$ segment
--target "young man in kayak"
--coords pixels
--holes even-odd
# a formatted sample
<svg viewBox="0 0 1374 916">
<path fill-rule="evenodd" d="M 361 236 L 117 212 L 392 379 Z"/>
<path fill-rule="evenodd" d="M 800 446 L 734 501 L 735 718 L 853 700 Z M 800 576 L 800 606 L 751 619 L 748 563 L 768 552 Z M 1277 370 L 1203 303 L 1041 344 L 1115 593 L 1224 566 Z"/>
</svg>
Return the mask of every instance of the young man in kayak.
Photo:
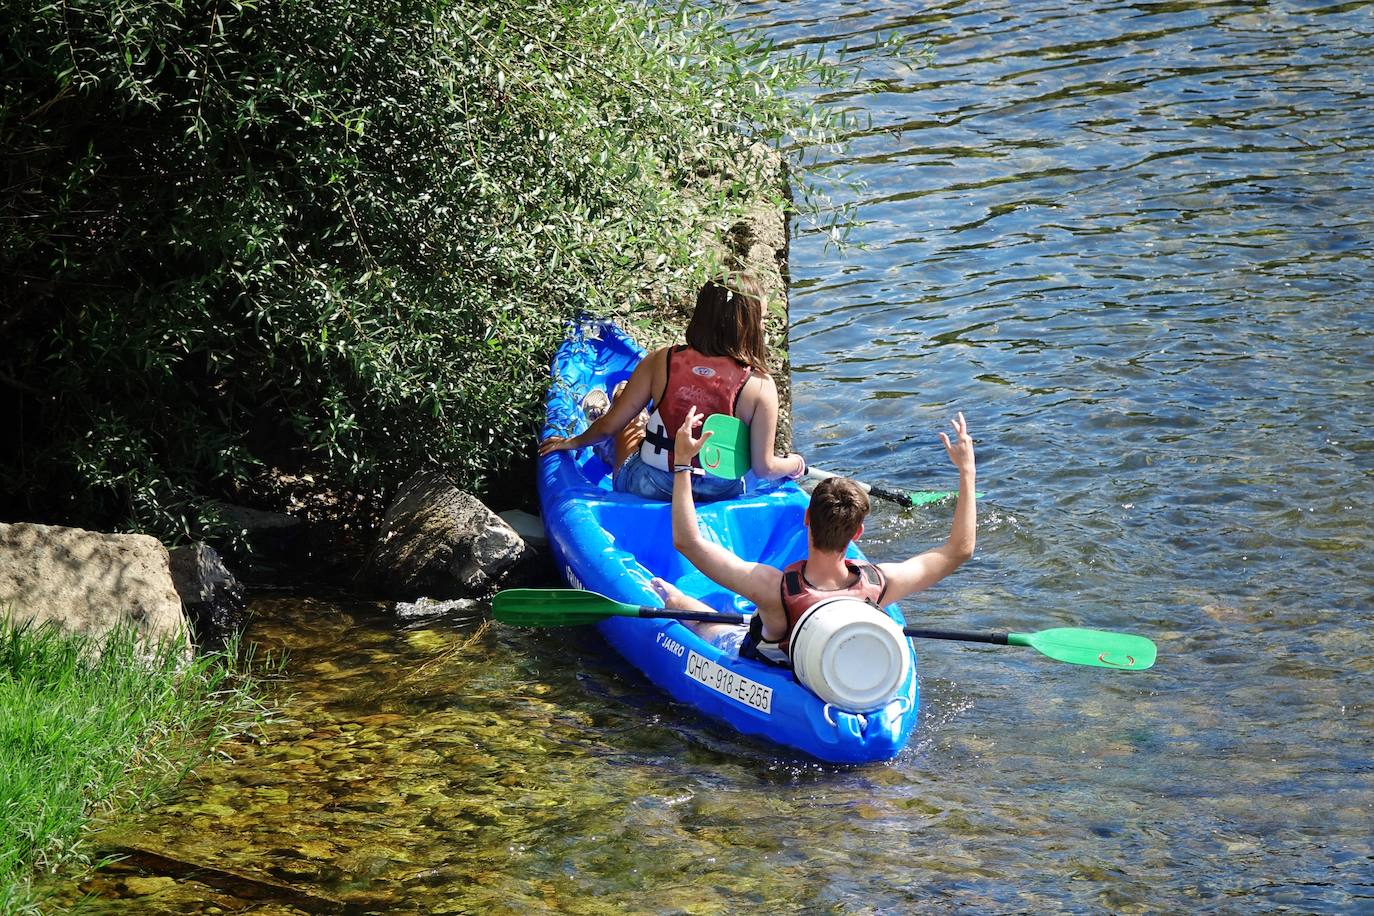
<svg viewBox="0 0 1374 916">
<path fill-rule="evenodd" d="M 693 431 L 704 419 L 694 406 L 677 432 L 675 443 L 676 459 L 672 514 L 674 546 L 700 571 L 716 583 L 752 601 L 758 609 L 748 628 L 712 623 L 690 624 L 699 636 L 725 650 L 739 647 L 739 655 L 786 666 L 791 632 L 803 613 L 821 601 L 837 597 L 854 597 L 880 607 L 927 588 L 949 575 L 974 554 L 976 531 L 974 446 L 961 412 L 952 422 L 956 438 L 939 433 L 950 459 L 959 473 L 959 492 L 950 534 L 945 544 L 898 562 L 871 564 L 845 558 L 847 546 L 861 535 L 869 506 L 868 495 L 854 481 L 844 478 L 826 478 L 814 489 L 806 516 L 808 557 L 781 570 L 767 564 L 746 561 L 700 534 L 690 480 L 693 473 L 691 461 L 711 435 L 694 438 Z M 656 577 L 652 583 L 667 607 L 684 610 L 712 610 L 665 581 Z"/>
</svg>

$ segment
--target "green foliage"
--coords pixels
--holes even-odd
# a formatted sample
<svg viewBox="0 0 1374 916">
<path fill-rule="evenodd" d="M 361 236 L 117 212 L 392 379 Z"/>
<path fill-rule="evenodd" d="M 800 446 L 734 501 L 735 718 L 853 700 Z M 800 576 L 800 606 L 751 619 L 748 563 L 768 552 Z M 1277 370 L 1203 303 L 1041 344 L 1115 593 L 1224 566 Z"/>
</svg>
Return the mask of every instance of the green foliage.
<svg viewBox="0 0 1374 916">
<path fill-rule="evenodd" d="M 180 780 L 227 737 L 253 725 L 261 716 L 252 695 L 256 688 L 234 660 L 234 650 L 185 662 L 184 651 L 169 645 L 152 652 L 126 629 L 113 632 L 98 648 L 89 638 L 65 635 L 47 627 L 12 626 L 0 618 L 0 910 L 9 914 L 32 906 L 27 878 L 34 865 L 51 865 L 81 857 L 81 842 L 89 820 L 106 812 L 135 809 Z"/>
<path fill-rule="evenodd" d="M 437 464 L 473 488 L 530 448 L 551 349 L 576 310 L 619 315 L 692 289 L 710 267 L 715 241 L 752 202 L 786 203 L 756 141 L 803 153 L 840 136 L 845 118 L 810 105 L 798 90 L 850 82 L 848 69 L 729 29 L 718 13 L 603 0 L 497 0 L 493 2 L 346 0 L 66 0 L 60 3 L 14 1 L 0 11 L 0 146 L 6 177 L 0 196 L 1 390 L 20 397 L 19 435 L 0 445 L 0 474 L 12 490 L 0 512 L 81 523 L 116 522 L 173 539 L 214 531 L 214 498 L 232 495 L 267 467 L 316 473 L 353 489 L 382 492 L 425 464 Z"/>
</svg>

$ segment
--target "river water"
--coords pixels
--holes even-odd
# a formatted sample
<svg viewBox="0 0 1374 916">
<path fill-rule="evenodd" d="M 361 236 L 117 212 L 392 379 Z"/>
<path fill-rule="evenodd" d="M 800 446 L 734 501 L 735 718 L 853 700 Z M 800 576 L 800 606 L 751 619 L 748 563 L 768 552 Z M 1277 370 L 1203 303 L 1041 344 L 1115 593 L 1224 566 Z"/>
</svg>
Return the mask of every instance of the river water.
<svg viewBox="0 0 1374 916">
<path fill-rule="evenodd" d="M 836 97 L 873 119 L 845 155 L 865 187 L 858 249 L 836 255 L 819 232 L 799 229 L 791 254 L 796 443 L 814 464 L 902 487 L 940 486 L 955 479 L 935 436 L 955 410 L 965 411 L 977 441 L 982 500 L 977 557 L 906 611 L 909 618 L 960 629 L 1090 626 L 1150 635 L 1161 652 L 1153 671 L 1131 674 L 1057 664 L 1030 651 L 935 643 L 921 646 L 923 724 L 893 764 L 846 770 L 795 759 L 706 723 L 666 700 L 587 632 L 518 632 L 455 616 L 406 625 L 351 599 L 259 599 L 253 639 L 290 652 L 284 715 L 263 744 L 237 743 L 169 805 L 101 837 L 101 847 L 200 866 L 189 878 L 169 864 L 117 867 L 84 884 L 94 911 L 528 913 L 945 912 L 1374 912 L 1374 658 L 1368 633 L 1374 589 L 1374 263 L 1374 9 L 1369 2 L 798 2 L 747 3 L 740 13 L 791 45 L 866 44 L 891 29 L 930 46 L 924 65 L 869 64 L 882 89 Z M 895 559 L 940 542 L 949 527 L 948 506 L 903 513 L 879 504 L 864 540 L 870 556 Z"/>
</svg>

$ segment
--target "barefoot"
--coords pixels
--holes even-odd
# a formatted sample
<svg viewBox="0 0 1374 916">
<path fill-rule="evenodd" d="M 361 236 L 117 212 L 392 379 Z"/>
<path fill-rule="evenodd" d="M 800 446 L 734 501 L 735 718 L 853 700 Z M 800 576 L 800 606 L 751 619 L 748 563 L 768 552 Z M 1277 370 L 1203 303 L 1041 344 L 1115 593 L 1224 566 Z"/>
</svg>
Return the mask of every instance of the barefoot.
<svg viewBox="0 0 1374 916">
<path fill-rule="evenodd" d="M 665 608 L 683 610 L 692 609 L 690 600 L 674 585 L 659 577 L 652 577 L 650 584 L 652 589 L 663 602 Z"/>
<path fill-rule="evenodd" d="M 580 405 L 589 424 L 594 422 L 608 411 L 610 404 L 610 400 L 602 389 L 593 389 L 586 394 L 582 400 Z"/>
</svg>

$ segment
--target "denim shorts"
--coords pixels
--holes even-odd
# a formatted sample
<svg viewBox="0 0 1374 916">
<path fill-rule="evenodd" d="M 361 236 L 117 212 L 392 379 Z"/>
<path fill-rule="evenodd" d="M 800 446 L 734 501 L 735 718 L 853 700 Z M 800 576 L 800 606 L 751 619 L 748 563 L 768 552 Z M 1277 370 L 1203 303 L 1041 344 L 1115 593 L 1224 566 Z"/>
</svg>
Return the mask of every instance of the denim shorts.
<svg viewBox="0 0 1374 916">
<path fill-rule="evenodd" d="M 740 647 L 750 628 L 746 625 L 740 625 L 718 633 L 709 640 L 709 644 L 720 650 L 727 655 L 738 655 Z"/>
<path fill-rule="evenodd" d="M 629 456 L 613 476 L 613 489 L 618 492 L 624 492 L 659 501 L 672 501 L 673 473 L 649 466 L 636 451 Z M 744 489 L 742 480 L 706 476 L 693 476 L 692 485 L 694 498 L 705 503 L 740 496 Z"/>
</svg>

